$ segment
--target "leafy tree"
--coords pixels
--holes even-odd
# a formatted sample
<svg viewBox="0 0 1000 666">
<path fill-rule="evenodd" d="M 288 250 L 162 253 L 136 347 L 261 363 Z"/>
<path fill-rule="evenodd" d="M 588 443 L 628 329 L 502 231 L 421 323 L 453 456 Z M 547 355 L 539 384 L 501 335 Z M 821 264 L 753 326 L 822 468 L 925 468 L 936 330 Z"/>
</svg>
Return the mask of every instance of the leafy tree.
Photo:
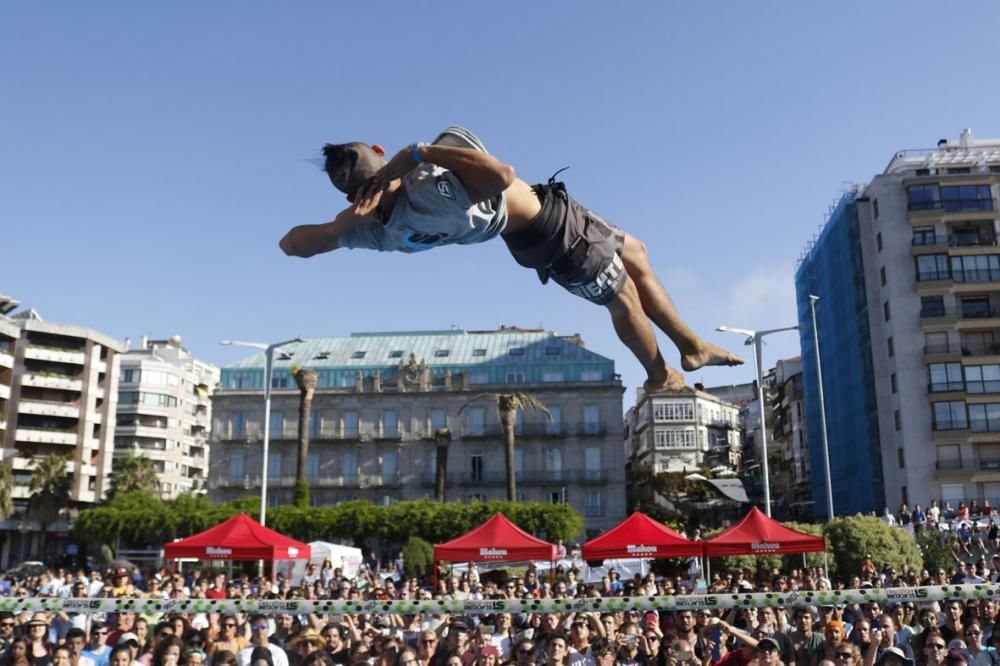
<svg viewBox="0 0 1000 666">
<path fill-rule="evenodd" d="M 857 515 L 837 518 L 825 524 L 824 531 L 828 548 L 834 555 L 831 565 L 831 576 L 846 578 L 861 571 L 861 564 L 866 555 L 870 555 L 878 567 L 891 563 L 897 570 L 907 565 L 913 570 L 920 571 L 923 567 L 923 558 L 912 536 L 904 530 L 891 527 L 877 517 Z"/>
<path fill-rule="evenodd" d="M 11 467 L 5 462 L 0 462 L 0 520 L 6 519 L 13 511 L 13 502 L 12 495 L 14 483 Z"/>
<path fill-rule="evenodd" d="M 946 571 L 955 565 L 954 553 L 941 538 L 941 533 L 936 530 L 921 530 L 914 539 L 923 557 L 923 567 L 931 571 L 942 569 Z"/>
<path fill-rule="evenodd" d="M 54 455 L 33 459 L 35 464 L 29 488 L 32 494 L 28 504 L 28 515 L 37 520 L 41 527 L 39 551 L 43 560 L 46 554 L 48 531 L 49 526 L 58 519 L 61 512 L 71 506 L 70 491 L 70 478 L 66 469 L 69 457 Z"/>
<path fill-rule="evenodd" d="M 297 366 L 292 369 L 292 375 L 299 390 L 299 413 L 296 480 L 293 493 L 293 505 L 301 507 L 308 507 L 310 503 L 307 475 L 309 444 L 309 429 L 313 398 L 318 381 L 316 370 Z"/>
<path fill-rule="evenodd" d="M 422 576 L 431 572 L 434 563 L 433 550 L 433 545 L 417 536 L 411 536 L 406 542 L 401 550 L 404 566 L 404 570 L 407 577 Z"/>
<path fill-rule="evenodd" d="M 516 502 L 515 441 L 516 418 L 519 410 L 530 409 L 544 413 L 547 419 L 551 419 L 551 415 L 543 403 L 530 394 L 522 392 L 513 393 L 484 393 L 476 396 L 467 402 L 459 409 L 459 414 L 471 403 L 484 398 L 495 399 L 497 407 L 498 417 L 504 437 L 507 493 L 507 501 Z"/>
<path fill-rule="evenodd" d="M 446 499 L 445 494 L 446 488 L 447 466 L 447 458 L 452 436 L 450 429 L 446 428 L 434 430 L 433 439 L 436 449 L 435 484 L 435 499 L 439 502 L 443 503 Z"/>
<path fill-rule="evenodd" d="M 150 493 L 157 493 L 160 485 L 157 471 L 152 460 L 145 455 L 130 450 L 126 457 L 115 460 L 110 478 L 108 495 L 109 499 L 121 493 L 129 493 L 138 491 Z"/>
</svg>

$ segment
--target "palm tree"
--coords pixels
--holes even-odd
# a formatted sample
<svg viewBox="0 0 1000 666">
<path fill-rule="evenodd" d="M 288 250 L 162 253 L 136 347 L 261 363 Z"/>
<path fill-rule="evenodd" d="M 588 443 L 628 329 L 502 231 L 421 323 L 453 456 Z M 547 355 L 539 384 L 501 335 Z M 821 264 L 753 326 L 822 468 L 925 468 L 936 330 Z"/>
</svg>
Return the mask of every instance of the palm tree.
<svg viewBox="0 0 1000 666">
<path fill-rule="evenodd" d="M 516 501 L 515 456 L 515 431 L 517 412 L 528 408 L 544 413 L 547 419 L 551 420 L 551 415 L 543 403 L 530 394 L 522 392 L 513 393 L 481 393 L 467 402 L 459 409 L 459 414 L 471 403 L 484 398 L 496 399 L 498 417 L 504 437 L 507 490 L 507 501 Z"/>
<path fill-rule="evenodd" d="M 435 497 L 438 502 L 445 502 L 445 493 L 447 466 L 447 458 L 452 436 L 451 432 L 449 428 L 441 428 L 435 430 L 432 436 L 436 449 L 435 491 Z"/>
<path fill-rule="evenodd" d="M 309 432 L 311 409 L 313 399 L 318 380 L 316 370 L 299 367 L 293 367 L 292 374 L 300 393 L 299 400 L 298 445 L 296 480 L 294 495 L 294 504 L 303 507 L 309 507 L 309 488 L 307 477 L 309 446 Z"/>
<path fill-rule="evenodd" d="M 116 460 L 110 478 L 110 485 L 108 493 L 109 500 L 117 495 L 138 491 L 150 491 L 155 494 L 159 489 L 159 477 L 153 461 L 145 455 L 134 450 L 128 452 L 125 458 Z"/>
<path fill-rule="evenodd" d="M 35 464 L 29 488 L 32 494 L 28 504 L 28 514 L 39 521 L 41 529 L 39 551 L 39 558 L 45 560 L 48 527 L 59 518 L 60 512 L 71 505 L 70 492 L 70 477 L 66 469 L 69 460 L 68 456 L 50 455 L 45 457 L 34 459 Z"/>
</svg>

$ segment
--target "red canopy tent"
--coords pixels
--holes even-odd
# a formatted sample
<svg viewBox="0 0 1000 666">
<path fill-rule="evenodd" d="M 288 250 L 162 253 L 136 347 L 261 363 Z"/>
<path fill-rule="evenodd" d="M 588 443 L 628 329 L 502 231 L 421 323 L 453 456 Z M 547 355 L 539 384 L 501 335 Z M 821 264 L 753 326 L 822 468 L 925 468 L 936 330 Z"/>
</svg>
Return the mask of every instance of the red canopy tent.
<svg viewBox="0 0 1000 666">
<path fill-rule="evenodd" d="M 705 554 L 710 557 L 734 555 L 764 555 L 777 553 L 791 554 L 826 551 L 825 539 L 821 536 L 815 536 L 793 530 L 768 517 L 756 507 L 752 507 L 749 513 L 739 522 L 705 543 Z"/>
<path fill-rule="evenodd" d="M 701 557 L 703 551 L 702 542 L 691 541 L 659 522 L 640 512 L 636 511 L 614 528 L 587 542 L 582 547 L 583 559 L 588 562 L 598 562 L 607 559 L 686 557 Z"/>
<path fill-rule="evenodd" d="M 434 557 L 436 561 L 462 562 L 483 561 L 513 561 L 552 560 L 556 559 L 556 546 L 531 535 L 510 522 L 503 514 L 497 513 L 484 524 L 457 538 L 434 547 Z"/>
<path fill-rule="evenodd" d="M 228 520 L 191 537 L 165 544 L 164 553 L 166 559 L 193 558 L 208 560 L 265 560 L 273 562 L 279 560 L 310 559 L 311 549 L 309 545 L 287 537 L 262 525 L 243 512 Z"/>
</svg>

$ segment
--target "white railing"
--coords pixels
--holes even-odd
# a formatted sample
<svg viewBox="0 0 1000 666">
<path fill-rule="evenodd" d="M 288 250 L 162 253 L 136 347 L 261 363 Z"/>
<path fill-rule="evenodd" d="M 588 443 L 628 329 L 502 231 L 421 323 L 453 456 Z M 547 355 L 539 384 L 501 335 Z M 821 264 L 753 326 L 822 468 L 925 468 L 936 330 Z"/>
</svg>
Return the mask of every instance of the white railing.
<svg viewBox="0 0 1000 666">
<path fill-rule="evenodd" d="M 77 433 L 54 430 L 47 430 L 27 428 L 18 428 L 15 432 L 15 438 L 17 441 L 37 443 L 45 443 L 75 445 L 78 439 Z"/>
<path fill-rule="evenodd" d="M 85 365 L 85 354 L 82 352 L 63 350 L 59 350 L 32 345 L 28 345 L 24 351 L 25 358 L 46 361 L 80 365 Z"/>
</svg>

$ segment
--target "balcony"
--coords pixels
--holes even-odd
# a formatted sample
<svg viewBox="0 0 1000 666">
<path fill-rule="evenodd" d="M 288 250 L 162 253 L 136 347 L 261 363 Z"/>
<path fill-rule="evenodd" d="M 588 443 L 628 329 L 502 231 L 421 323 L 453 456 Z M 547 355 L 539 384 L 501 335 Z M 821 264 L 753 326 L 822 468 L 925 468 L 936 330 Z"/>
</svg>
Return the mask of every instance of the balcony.
<svg viewBox="0 0 1000 666">
<path fill-rule="evenodd" d="M 50 374 L 26 373 L 22 378 L 22 385 L 38 388 L 44 388 L 64 390 L 79 392 L 83 390 L 83 384 L 82 380 L 78 380 L 63 376 Z"/>
<path fill-rule="evenodd" d="M 960 320 L 964 321 L 989 320 L 1000 318 L 1000 308 L 994 307 L 965 307 L 925 306 L 920 311 L 920 318 L 927 323 L 936 323 L 932 320 Z M 995 321 L 992 325 L 996 325 Z"/>
<path fill-rule="evenodd" d="M 996 471 L 1000 470 L 1000 459 L 980 459 L 979 464 L 979 469 L 982 471 Z"/>
<path fill-rule="evenodd" d="M 593 470 L 523 471 L 516 473 L 516 482 L 521 485 L 587 484 L 600 484 L 607 483 L 610 475 L 607 469 Z M 506 484 L 506 471 L 500 470 L 486 470 L 476 473 L 470 471 L 464 472 L 448 472 L 445 483 L 450 486 L 501 486 Z M 425 486 L 434 486 L 437 475 L 430 473 L 421 475 L 421 483 Z"/>
<path fill-rule="evenodd" d="M 10 387 L 4 384 L 0 384 L 0 399 L 10 399 Z"/>
<path fill-rule="evenodd" d="M 141 437 L 155 439 L 163 439 L 167 438 L 169 430 L 167 428 L 145 425 L 132 425 L 120 424 L 116 426 L 116 435 Z"/>
<path fill-rule="evenodd" d="M 0 352 L 0 367 L 5 368 L 13 368 L 14 364 L 14 359 L 12 355 L 6 352 Z"/>
<path fill-rule="evenodd" d="M 24 351 L 25 358 L 29 359 L 77 365 L 84 366 L 86 360 L 84 352 L 78 350 L 43 346 L 29 344 Z"/>
<path fill-rule="evenodd" d="M 62 402 L 58 402 L 35 400 L 21 400 L 18 404 L 18 412 L 24 414 L 30 414 L 44 416 L 53 416 L 79 419 L 80 415 L 80 408 L 75 405 Z"/>
<path fill-rule="evenodd" d="M 17 428 L 15 432 L 15 440 L 21 442 L 51 444 L 62 444 L 75 446 L 78 440 L 78 436 L 75 430 L 44 429 L 32 428 Z"/>
<path fill-rule="evenodd" d="M 928 392 L 931 393 L 954 392 L 961 392 L 965 390 L 965 383 L 961 381 L 955 382 L 932 382 L 928 384 Z"/>
</svg>

